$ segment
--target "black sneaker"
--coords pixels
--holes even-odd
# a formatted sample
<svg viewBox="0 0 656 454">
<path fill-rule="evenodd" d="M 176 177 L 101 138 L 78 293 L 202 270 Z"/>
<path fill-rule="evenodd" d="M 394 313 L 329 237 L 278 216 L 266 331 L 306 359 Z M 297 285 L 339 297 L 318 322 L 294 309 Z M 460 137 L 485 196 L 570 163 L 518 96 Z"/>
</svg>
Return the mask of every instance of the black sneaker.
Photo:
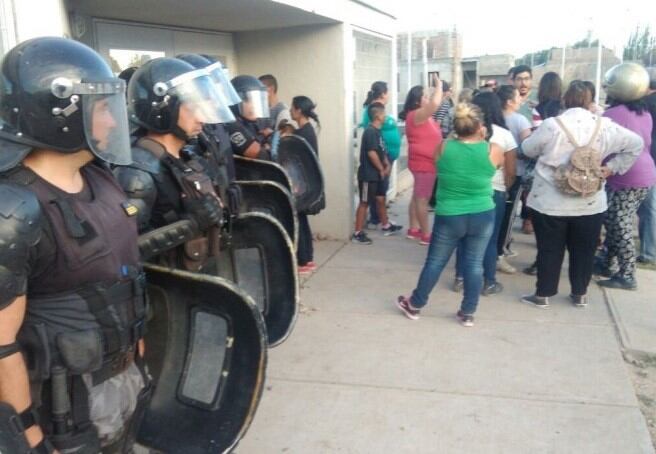
<svg viewBox="0 0 656 454">
<path fill-rule="evenodd" d="M 613 272 L 607 267 L 599 262 L 600 261 L 595 261 L 594 265 L 593 266 L 593 275 L 596 276 L 606 278 L 612 278 L 613 276 Z"/>
<path fill-rule="evenodd" d="M 576 295 L 570 294 L 570 299 L 573 305 L 577 307 L 583 308 L 587 307 L 588 303 L 587 296 L 585 295 Z"/>
<path fill-rule="evenodd" d="M 488 296 L 500 293 L 503 291 L 503 286 L 501 283 L 497 282 L 494 282 L 490 283 L 485 283 L 483 288 L 482 291 L 482 295 L 487 296 Z"/>
<path fill-rule="evenodd" d="M 533 276 L 537 275 L 537 262 L 535 262 L 531 265 L 523 269 L 523 273 L 529 275 Z"/>
<path fill-rule="evenodd" d="M 460 277 L 456 277 L 454 280 L 453 289 L 454 292 L 459 293 L 463 291 L 464 285 L 464 279 Z"/>
<path fill-rule="evenodd" d="M 598 281 L 597 284 L 602 287 L 614 289 L 629 290 L 633 291 L 637 290 L 637 283 L 635 279 L 630 279 L 622 278 L 618 276 L 611 277 L 613 278 Z"/>
<path fill-rule="evenodd" d="M 549 302 L 548 297 L 540 297 L 534 294 L 532 295 L 528 295 L 522 296 L 521 301 L 532 305 L 538 308 L 545 309 L 549 307 Z"/>
<path fill-rule="evenodd" d="M 352 234 L 351 241 L 353 243 L 364 245 L 368 245 L 372 244 L 372 240 L 367 236 L 365 232 L 361 231 L 357 233 Z"/>
<path fill-rule="evenodd" d="M 389 236 L 394 234 L 397 233 L 403 229 L 403 226 L 394 224 L 392 223 L 388 223 L 390 224 L 386 227 L 382 226 L 381 230 L 385 236 Z"/>
<path fill-rule="evenodd" d="M 459 310 L 456 315 L 461 324 L 466 327 L 473 327 L 474 325 L 474 319 L 473 315 L 469 314 L 465 314 L 460 310 Z"/>
<path fill-rule="evenodd" d="M 396 303 L 397 307 L 403 312 L 406 317 L 412 320 L 418 320 L 419 318 L 420 310 L 412 307 L 410 303 L 409 299 L 403 296 L 398 296 Z"/>
</svg>

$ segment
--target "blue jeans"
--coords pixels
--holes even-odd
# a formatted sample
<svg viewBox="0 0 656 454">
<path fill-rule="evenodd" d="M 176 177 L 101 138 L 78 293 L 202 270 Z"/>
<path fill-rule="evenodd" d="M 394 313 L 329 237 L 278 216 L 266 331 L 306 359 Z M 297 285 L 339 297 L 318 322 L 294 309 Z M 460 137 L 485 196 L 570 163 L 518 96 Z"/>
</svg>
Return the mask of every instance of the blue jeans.
<svg viewBox="0 0 656 454">
<path fill-rule="evenodd" d="M 425 264 L 421 272 L 417 286 L 411 295 L 411 305 L 417 308 L 422 308 L 427 304 L 429 295 L 438 281 L 443 270 L 460 241 L 463 240 L 465 270 L 464 277 L 464 295 L 461 305 L 461 310 L 465 315 L 473 314 L 476 310 L 483 282 L 482 267 L 483 257 L 494 228 L 495 209 L 480 213 L 452 216 L 436 216 L 429 248 Z"/>
<path fill-rule="evenodd" d="M 640 246 L 639 256 L 646 261 L 652 262 L 656 262 L 656 186 L 652 186 L 647 196 L 638 209 Z"/>
<path fill-rule="evenodd" d="M 495 190 L 493 197 L 495 204 L 495 217 L 494 228 L 484 255 L 483 268 L 484 281 L 486 285 L 492 284 L 496 282 L 496 269 L 498 254 L 498 249 L 497 244 L 502 222 L 503 222 L 506 209 L 506 192 L 503 192 Z M 456 277 L 461 278 L 464 276 L 465 268 L 463 240 L 461 240 L 458 246 L 456 254 Z"/>
</svg>

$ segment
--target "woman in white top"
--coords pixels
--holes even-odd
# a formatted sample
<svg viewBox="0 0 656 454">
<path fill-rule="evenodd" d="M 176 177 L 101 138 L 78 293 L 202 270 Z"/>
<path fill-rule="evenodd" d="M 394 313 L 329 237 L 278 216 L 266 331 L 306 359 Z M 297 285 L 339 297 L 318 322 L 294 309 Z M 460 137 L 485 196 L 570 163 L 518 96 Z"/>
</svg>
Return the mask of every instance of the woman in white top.
<svg viewBox="0 0 656 454">
<path fill-rule="evenodd" d="M 521 98 L 518 90 L 513 85 L 502 85 L 496 93 L 500 100 L 507 129 L 511 132 L 518 146 L 523 140 L 531 134 L 531 125 L 529 121 L 525 116 L 518 113 L 521 103 Z M 501 254 L 505 254 L 511 257 L 510 244 L 512 241 L 512 228 L 514 223 L 516 212 L 515 208 L 522 196 L 524 189 L 521 184 L 526 168 L 526 161 L 518 158 L 516 166 L 516 178 L 514 184 L 508 188 L 508 198 L 504 218 L 499 236 L 498 248 Z M 517 270 L 507 262 L 503 256 L 498 261 L 499 270 L 505 273 L 512 274 Z M 526 218 L 524 211 L 522 209 L 522 217 Z"/>
<path fill-rule="evenodd" d="M 513 185 L 515 179 L 516 169 L 517 144 L 512 134 L 506 127 L 500 101 L 496 94 L 489 92 L 479 94 L 473 98 L 472 103 L 480 108 L 484 116 L 486 128 L 488 132 L 487 140 L 492 144 L 498 145 L 504 153 L 504 164 L 498 168 L 492 181 L 493 197 L 495 204 L 495 219 L 494 228 L 486 250 L 483 263 L 484 275 L 483 295 L 489 295 L 500 293 L 503 289 L 502 284 L 497 281 L 496 276 L 498 256 L 501 255 L 498 250 L 498 239 L 506 208 L 507 189 Z M 456 255 L 456 276 L 454 286 L 454 291 L 459 291 L 463 288 L 465 271 L 464 266 L 465 261 L 463 254 L 464 248 L 461 240 Z"/>
<path fill-rule="evenodd" d="M 571 287 L 570 299 L 575 306 L 584 307 L 587 303 L 586 294 L 592 273 L 594 256 L 607 204 L 606 192 L 602 189 L 589 196 L 567 194 L 559 189 L 554 176 L 557 168 L 568 164 L 575 147 L 557 120 L 565 126 L 580 147 L 588 144 L 602 155 L 602 160 L 610 157 L 601 170 L 605 177 L 614 174 L 622 174 L 629 170 L 643 149 L 643 140 L 636 134 L 614 123 L 609 119 L 599 117 L 587 110 L 592 99 L 589 89 L 580 81 L 575 81 L 569 87 L 564 97 L 565 112 L 560 116 L 547 119 L 522 145 L 523 153 L 537 161 L 533 186 L 528 197 L 528 205 L 532 212 L 538 248 L 537 264 L 538 268 L 536 291 L 533 295 L 522 297 L 522 301 L 544 309 L 549 305 L 548 298 L 558 293 L 558 284 L 565 250 L 569 251 L 569 276 Z M 596 138 L 590 143 L 598 126 Z"/>
</svg>

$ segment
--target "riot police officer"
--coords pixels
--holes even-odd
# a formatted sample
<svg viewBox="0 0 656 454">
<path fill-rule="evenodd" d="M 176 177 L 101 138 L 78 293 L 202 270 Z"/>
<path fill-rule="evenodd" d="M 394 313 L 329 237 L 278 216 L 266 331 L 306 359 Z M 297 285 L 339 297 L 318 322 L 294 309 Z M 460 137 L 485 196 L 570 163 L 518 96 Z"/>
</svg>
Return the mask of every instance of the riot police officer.
<svg viewBox="0 0 656 454">
<path fill-rule="evenodd" d="M 105 165 L 130 163 L 129 133 L 125 103 L 125 85 L 96 52 L 80 43 L 62 38 L 37 38 L 19 44 L 5 55 L 0 83 L 0 290 L 0 451 L 10 453 L 48 453 L 57 450 L 76 453 L 127 452 L 135 435 L 130 422 L 137 424 L 148 389 L 137 346 L 142 338 L 146 310 L 141 269 L 138 261 L 136 212 Z"/>
<path fill-rule="evenodd" d="M 234 118 L 221 95 L 206 72 L 199 72 L 186 62 L 171 58 L 159 58 L 146 63 L 133 74 L 128 89 L 128 100 L 130 121 L 139 128 L 136 140 L 132 147 L 133 163 L 125 167 L 118 167 L 115 172 L 119 182 L 139 210 L 139 231 L 144 232 L 165 226 L 182 219 L 192 220 L 199 232 L 214 232 L 188 241 L 182 249 L 165 260 L 172 266 L 197 272 L 205 266 L 212 243 L 218 242 L 218 228 L 224 217 L 222 202 L 215 191 L 207 171 L 208 166 L 196 154 L 185 149 L 186 144 L 201 133 L 204 124 L 229 121 Z"/>
<path fill-rule="evenodd" d="M 258 119 L 269 119 L 269 111 L 266 87 L 257 78 L 247 75 L 241 75 L 232 79 L 232 84 L 241 98 L 241 103 L 231 107 L 237 121 L 226 125 L 228 131 L 233 152 L 238 155 L 250 158 L 265 160 L 271 160 L 269 140 L 273 132 L 270 128 L 260 129 Z"/>
<path fill-rule="evenodd" d="M 221 251 L 226 210 L 215 186 L 214 168 L 189 144 L 195 142 L 206 125 L 234 121 L 226 100 L 208 69 L 197 69 L 180 59 L 160 58 L 147 62 L 134 73 L 128 85 L 128 107 L 130 122 L 138 128 L 132 148 L 133 163 L 123 166 L 116 166 L 114 173 L 133 205 L 139 208 L 140 249 L 147 273 L 153 316 L 149 323 L 149 342 L 163 348 L 145 357 L 157 386 L 139 431 L 139 440 L 150 447 L 168 452 L 225 452 L 240 440 L 253 417 L 262 390 L 266 359 L 266 333 L 262 315 L 250 297 L 233 283 L 217 276 L 218 261 L 224 255 Z"/>
</svg>

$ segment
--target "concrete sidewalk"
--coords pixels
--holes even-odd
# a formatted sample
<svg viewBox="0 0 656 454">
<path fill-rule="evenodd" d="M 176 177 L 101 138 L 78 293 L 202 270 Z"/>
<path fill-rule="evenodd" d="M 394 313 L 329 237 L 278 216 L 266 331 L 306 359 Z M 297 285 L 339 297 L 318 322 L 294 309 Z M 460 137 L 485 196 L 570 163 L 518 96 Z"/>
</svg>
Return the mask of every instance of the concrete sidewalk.
<svg viewBox="0 0 656 454">
<path fill-rule="evenodd" d="M 284 453 L 649 453 L 655 452 L 627 370 L 613 320 L 598 286 L 590 285 L 590 306 L 584 310 L 572 307 L 567 301 L 568 285 L 564 269 L 560 296 L 553 299 L 552 308 L 543 311 L 518 302 L 520 294 L 533 291 L 533 277 L 498 275 L 506 290 L 501 295 L 482 297 L 474 328 L 463 328 L 455 319 L 460 297 L 449 290 L 453 277 L 453 267 L 446 270 L 419 322 L 406 319 L 393 304 L 397 295 L 409 293 L 416 283 L 427 249 L 401 236 L 388 238 L 373 232 L 374 245 L 364 246 L 334 242 L 316 243 L 319 271 L 302 285 L 303 312 L 289 341 L 270 352 L 266 389 L 253 425 L 236 451 L 241 454 Z M 511 260 L 520 270 L 535 258 L 530 236 L 516 234 L 519 257 Z M 407 194 L 390 209 L 399 223 L 406 224 Z"/>
</svg>

